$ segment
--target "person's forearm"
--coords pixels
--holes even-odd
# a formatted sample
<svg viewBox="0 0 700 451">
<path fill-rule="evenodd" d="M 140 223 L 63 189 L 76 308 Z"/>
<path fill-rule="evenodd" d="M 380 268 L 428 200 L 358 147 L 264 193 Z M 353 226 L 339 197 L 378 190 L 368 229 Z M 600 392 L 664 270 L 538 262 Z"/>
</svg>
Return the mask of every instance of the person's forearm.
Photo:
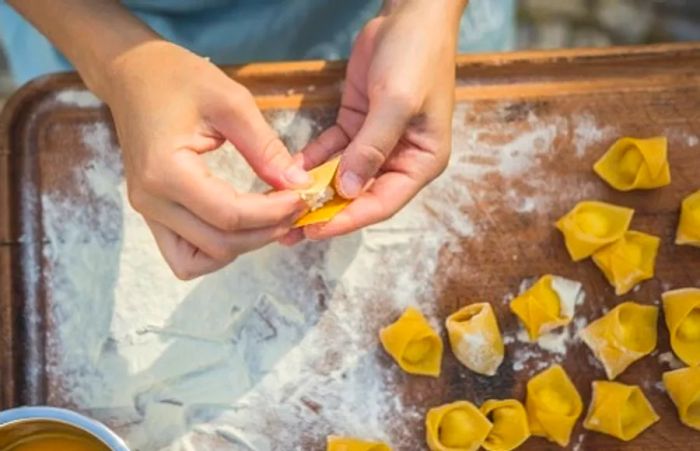
<svg viewBox="0 0 700 451">
<path fill-rule="evenodd" d="M 7 0 L 10 4 L 48 38 L 68 59 L 76 68 L 89 88 L 102 98 L 106 98 L 113 65 L 120 55 L 133 48 L 148 41 L 159 39 L 158 35 L 115 0 Z"/>
<path fill-rule="evenodd" d="M 464 11 L 468 4 L 468 0 L 384 0 L 380 15 L 384 15 L 388 16 L 401 11 L 411 12 L 422 17 L 426 23 L 441 24 L 448 26 L 451 31 L 450 35 L 456 35 L 459 29 L 459 25 Z M 436 32 L 434 29 L 429 32 Z"/>
</svg>

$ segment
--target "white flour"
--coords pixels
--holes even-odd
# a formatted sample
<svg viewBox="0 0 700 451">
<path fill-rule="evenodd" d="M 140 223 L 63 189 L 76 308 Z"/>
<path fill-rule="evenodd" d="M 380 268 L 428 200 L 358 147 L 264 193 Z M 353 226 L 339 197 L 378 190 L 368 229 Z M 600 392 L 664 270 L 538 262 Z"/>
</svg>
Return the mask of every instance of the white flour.
<svg viewBox="0 0 700 451">
<path fill-rule="evenodd" d="M 458 237 L 478 238 L 479 228 L 453 206 L 469 204 L 471 195 L 460 181 L 465 177 L 480 178 L 496 172 L 509 176 L 521 174 L 537 163 L 538 155 L 548 152 L 557 133 L 568 126 L 565 119 L 534 126 L 509 143 L 485 144 L 479 136 L 497 131 L 499 125 L 480 131 L 462 123 L 469 106 L 460 106 L 455 116 L 454 151 L 449 169 L 404 210 L 389 221 L 329 242 L 307 243 L 290 250 L 275 245 L 243 257 L 221 271 L 191 282 L 176 281 L 163 261 L 143 220 L 128 206 L 118 151 L 111 146 L 107 126 L 86 126 L 82 136 L 95 155 L 89 166 L 73 171 L 74 184 L 96 201 L 88 208 L 56 192 L 41 198 L 47 243 L 44 253 L 50 264 L 44 273 L 57 331 L 49 337 L 49 348 L 57 351 L 48 362 L 49 371 L 60 376 L 59 397 L 115 427 L 134 450 L 174 449 L 301 450 L 304 438 L 320 443 L 327 434 L 347 434 L 388 441 L 399 447 L 412 426 L 420 422 L 426 406 L 405 406 L 396 394 L 400 370 L 381 365 L 376 335 L 379 327 L 391 321 L 408 305 L 418 305 L 436 327 L 431 284 L 440 248 Z M 206 157 L 211 168 L 241 189 L 261 187 L 231 148 L 216 151 Z M 278 114 L 272 123 L 296 151 L 318 128 L 304 115 Z M 558 193 L 544 189 L 531 196 L 509 195 L 505 201 L 526 212 L 547 207 L 547 198 Z M 81 94 L 63 94 L 62 101 L 94 106 Z M 526 358 L 515 356 L 514 368 Z M 549 349 L 557 357 L 560 344 Z M 593 127 L 586 118 L 583 131 Z"/>
</svg>

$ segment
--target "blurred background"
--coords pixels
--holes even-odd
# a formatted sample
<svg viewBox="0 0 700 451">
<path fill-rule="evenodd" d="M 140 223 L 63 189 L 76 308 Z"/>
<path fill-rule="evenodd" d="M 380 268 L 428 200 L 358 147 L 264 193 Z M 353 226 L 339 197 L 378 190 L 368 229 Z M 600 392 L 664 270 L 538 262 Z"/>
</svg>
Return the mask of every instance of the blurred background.
<svg viewBox="0 0 700 451">
<path fill-rule="evenodd" d="M 518 9 L 517 18 L 517 38 L 513 49 L 545 49 L 575 47 L 601 47 L 613 45 L 638 44 L 659 42 L 700 40 L 700 1 L 696 0 L 516 0 Z M 14 87 L 8 73 L 6 60 L 0 46 L 0 108 Z"/>
</svg>

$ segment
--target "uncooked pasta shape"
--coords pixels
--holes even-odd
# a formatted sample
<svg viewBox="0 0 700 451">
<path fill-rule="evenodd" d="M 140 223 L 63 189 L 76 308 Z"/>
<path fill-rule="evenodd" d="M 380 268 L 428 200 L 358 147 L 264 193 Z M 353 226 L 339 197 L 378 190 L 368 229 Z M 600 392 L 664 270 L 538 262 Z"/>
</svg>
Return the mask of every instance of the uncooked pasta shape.
<svg viewBox="0 0 700 451">
<path fill-rule="evenodd" d="M 331 436 L 327 438 L 327 444 L 326 451 L 391 451 L 391 448 L 387 444 L 380 442 L 371 442 L 349 437 L 343 437 Z"/>
<path fill-rule="evenodd" d="M 690 427 L 700 431 L 700 366 L 683 368 L 663 373 L 663 382 L 667 392 L 677 409 L 679 418 L 682 423 Z"/>
<path fill-rule="evenodd" d="M 520 401 L 513 399 L 506 399 L 504 400 L 488 400 L 480 408 L 481 411 L 493 425 L 491 430 L 482 445 L 482 447 L 489 451 L 509 451 L 515 449 L 523 443 L 529 438 L 530 434 L 528 423 L 527 414 L 524 407 Z"/>
<path fill-rule="evenodd" d="M 592 398 L 587 415 L 583 424 L 584 428 L 610 435 L 624 441 L 630 441 L 660 419 L 640 388 L 635 385 L 628 385 L 616 382 L 604 381 L 593 381 L 592 386 Z"/>
<path fill-rule="evenodd" d="M 476 451 L 484 442 L 492 428 L 491 422 L 472 403 L 465 401 L 459 401 L 433 408 L 428 411 L 426 418 L 426 441 L 431 451 Z"/>
<path fill-rule="evenodd" d="M 663 293 L 662 297 L 666 323 L 670 334 L 671 347 L 680 360 L 690 366 L 700 365 L 700 288 L 684 288 Z"/>
<path fill-rule="evenodd" d="M 530 432 L 534 435 L 543 437 L 564 447 L 568 445 L 573 428 L 583 409 L 582 400 L 576 388 L 562 367 L 558 365 L 554 365 L 529 379 L 527 386 L 526 408 L 529 422 Z"/>
<path fill-rule="evenodd" d="M 659 237 L 635 231 L 628 231 L 617 241 L 595 252 L 592 257 L 593 261 L 601 270 L 609 282 L 615 289 L 616 296 L 622 295 L 628 292 L 641 281 L 649 279 L 654 276 L 656 258 L 660 242 Z"/>
<path fill-rule="evenodd" d="M 333 186 L 333 181 L 340 162 L 340 157 L 337 157 L 309 171 L 309 173 L 313 180 L 313 184 L 306 188 L 297 191 L 302 199 L 308 204 L 309 211 L 295 222 L 295 228 L 317 223 L 328 222 L 348 205 L 351 201 L 343 198 L 339 196 Z"/>
<path fill-rule="evenodd" d="M 491 376 L 495 374 L 504 357 L 504 346 L 499 326 L 490 303 L 475 303 L 462 308 L 448 317 L 446 321 L 446 326 L 452 350 L 459 361 L 472 371 L 482 374 Z"/>
<path fill-rule="evenodd" d="M 439 377 L 443 350 L 443 345 L 440 337 L 431 327 L 423 315 L 416 308 L 408 307 L 397 321 L 384 328 L 380 332 L 380 341 L 385 349 L 405 372 L 413 374 Z"/>
<path fill-rule="evenodd" d="M 607 203 L 595 201 L 581 201 L 573 209 L 555 223 L 564 236 L 566 247 L 573 261 L 579 261 L 588 257 L 601 248 L 620 239 L 628 229 L 635 210 Z"/>
<path fill-rule="evenodd" d="M 592 322 L 585 328 L 579 332 L 581 338 L 603 364 L 608 378 L 614 379 L 635 361 L 652 352 L 656 347 L 657 335 L 658 307 L 642 305 L 634 302 L 624 302 L 614 308 L 602 317 Z"/>
<path fill-rule="evenodd" d="M 700 190 L 684 198 L 682 203 L 679 223 L 676 236 L 676 244 L 700 247 Z"/>
<path fill-rule="evenodd" d="M 615 142 L 609 149 L 594 165 L 594 171 L 613 188 L 622 191 L 629 191 L 635 189 L 651 189 L 669 185 L 671 181 L 670 168 L 667 156 L 667 141 L 664 136 L 645 139 L 637 139 L 624 137 Z"/>
<path fill-rule="evenodd" d="M 573 319 L 575 305 L 583 299 L 584 294 L 581 283 L 552 275 L 544 275 L 535 284 L 510 302 L 511 311 L 516 314 L 527 331 L 531 341 L 535 341 L 540 335 L 569 323 Z"/>
</svg>

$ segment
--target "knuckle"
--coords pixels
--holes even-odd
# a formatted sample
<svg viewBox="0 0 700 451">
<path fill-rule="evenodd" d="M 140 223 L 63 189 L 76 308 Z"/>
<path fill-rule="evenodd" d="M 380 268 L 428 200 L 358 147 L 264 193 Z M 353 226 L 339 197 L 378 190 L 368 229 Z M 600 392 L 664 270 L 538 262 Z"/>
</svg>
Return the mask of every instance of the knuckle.
<svg viewBox="0 0 700 451">
<path fill-rule="evenodd" d="M 240 85 L 237 84 L 228 91 L 226 96 L 228 103 L 235 107 L 244 106 L 254 103 L 254 99 L 251 93 L 247 89 Z"/>
<path fill-rule="evenodd" d="M 406 84 L 384 82 L 379 84 L 374 87 L 373 98 L 384 102 L 401 111 L 406 112 L 412 115 L 417 114 L 420 108 L 420 99 L 416 94 L 415 90 Z"/>
<path fill-rule="evenodd" d="M 358 146 L 357 152 L 364 165 L 371 171 L 375 171 L 381 167 L 386 160 L 386 156 L 384 151 L 376 145 L 369 143 L 364 143 Z"/>
<path fill-rule="evenodd" d="M 172 263 L 170 266 L 172 271 L 176 278 L 180 280 L 185 281 L 192 280 L 199 275 L 192 269 L 183 264 L 179 263 Z"/>
<path fill-rule="evenodd" d="M 228 208 L 221 212 L 221 227 L 225 230 L 230 231 L 234 231 L 239 229 L 241 225 L 241 215 L 239 211 L 235 208 Z"/>
</svg>

